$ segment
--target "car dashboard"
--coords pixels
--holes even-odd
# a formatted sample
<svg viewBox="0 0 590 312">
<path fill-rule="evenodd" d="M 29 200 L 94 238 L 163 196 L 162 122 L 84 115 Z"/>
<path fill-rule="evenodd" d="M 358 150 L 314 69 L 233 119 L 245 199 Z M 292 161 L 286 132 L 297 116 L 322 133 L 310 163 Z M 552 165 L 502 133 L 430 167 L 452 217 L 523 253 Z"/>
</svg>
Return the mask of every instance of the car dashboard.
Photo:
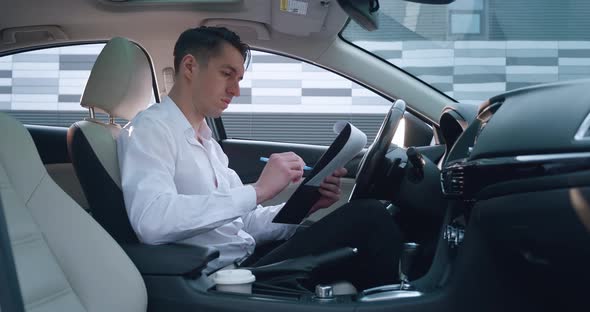
<svg viewBox="0 0 590 312">
<path fill-rule="evenodd" d="M 485 199 L 499 194 L 490 192 L 489 188 L 504 182 L 564 174 L 590 169 L 590 114 L 590 95 L 586 91 L 590 85 L 590 81 L 578 81 L 527 88 L 497 96 L 484 103 L 479 109 L 477 116 L 459 136 L 449 150 L 442 167 L 441 178 L 442 191 L 447 197 L 468 200 Z"/>
<path fill-rule="evenodd" d="M 444 138 L 456 136 L 454 143 L 449 147 L 441 166 L 440 184 L 443 194 L 453 211 L 449 227 L 456 229 L 459 223 L 455 220 L 468 220 L 463 225 L 465 240 L 474 235 L 481 235 L 483 241 L 492 246 L 494 257 L 505 254 L 511 269 L 517 267 L 517 263 L 527 263 L 509 278 L 528 282 L 538 277 L 539 272 L 548 272 L 547 276 L 540 277 L 539 284 L 549 287 L 552 276 L 559 276 L 563 286 L 558 293 L 563 294 L 580 292 L 576 285 L 580 278 L 590 278 L 590 273 L 585 268 L 590 260 L 590 91 L 590 80 L 579 80 L 524 88 L 494 97 L 477 107 L 477 112 L 461 132 L 456 129 L 461 120 L 441 122 L 441 130 Z M 459 116 L 454 108 L 442 113 L 452 117 Z M 523 271 L 536 272 L 525 278 Z"/>
</svg>

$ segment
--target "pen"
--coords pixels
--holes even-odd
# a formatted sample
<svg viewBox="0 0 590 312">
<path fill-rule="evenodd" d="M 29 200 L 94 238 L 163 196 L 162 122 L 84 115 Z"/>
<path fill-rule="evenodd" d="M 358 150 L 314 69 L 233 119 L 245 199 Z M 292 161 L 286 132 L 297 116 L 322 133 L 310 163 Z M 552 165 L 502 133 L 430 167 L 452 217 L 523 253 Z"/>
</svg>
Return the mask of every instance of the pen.
<svg viewBox="0 0 590 312">
<path fill-rule="evenodd" d="M 269 160 L 269 158 L 265 157 L 260 157 L 260 161 L 264 162 L 268 162 Z M 303 170 L 312 170 L 313 168 L 314 167 L 304 166 Z"/>
</svg>

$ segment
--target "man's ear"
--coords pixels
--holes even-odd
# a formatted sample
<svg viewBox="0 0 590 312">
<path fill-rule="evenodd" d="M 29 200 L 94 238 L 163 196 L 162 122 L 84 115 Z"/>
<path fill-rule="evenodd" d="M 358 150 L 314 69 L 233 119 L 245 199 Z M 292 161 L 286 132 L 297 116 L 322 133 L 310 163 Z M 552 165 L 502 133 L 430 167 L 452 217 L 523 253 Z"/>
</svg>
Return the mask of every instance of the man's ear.
<svg viewBox="0 0 590 312">
<path fill-rule="evenodd" d="M 199 65 L 195 58 L 195 57 L 190 54 L 186 54 L 182 59 L 180 68 L 181 72 L 181 76 L 185 78 L 190 81 L 191 81 L 198 71 L 199 69 Z"/>
</svg>

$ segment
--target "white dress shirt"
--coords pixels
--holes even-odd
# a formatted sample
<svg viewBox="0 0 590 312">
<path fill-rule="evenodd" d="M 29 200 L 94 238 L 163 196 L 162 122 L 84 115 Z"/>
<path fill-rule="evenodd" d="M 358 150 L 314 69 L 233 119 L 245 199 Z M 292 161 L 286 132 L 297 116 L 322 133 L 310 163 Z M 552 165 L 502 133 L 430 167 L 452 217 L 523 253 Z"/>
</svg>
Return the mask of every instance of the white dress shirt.
<svg viewBox="0 0 590 312">
<path fill-rule="evenodd" d="M 220 251 L 220 258 L 209 263 L 207 272 L 230 264 L 237 259 L 242 259 L 253 253 L 256 243 L 281 239 L 287 239 L 293 235 L 297 226 L 277 224 L 271 222 L 283 205 L 263 207 L 256 204 L 256 194 L 252 185 L 243 185 L 237 173 L 228 167 L 228 159 L 218 143 L 211 136 L 211 131 L 204 120 L 196 132 L 181 111 L 171 99 L 167 97 L 161 103 L 153 105 L 139 114 L 126 126 L 117 139 L 117 148 L 125 203 L 132 227 L 142 242 L 149 244 L 163 244 L 173 242 L 213 247 Z"/>
</svg>

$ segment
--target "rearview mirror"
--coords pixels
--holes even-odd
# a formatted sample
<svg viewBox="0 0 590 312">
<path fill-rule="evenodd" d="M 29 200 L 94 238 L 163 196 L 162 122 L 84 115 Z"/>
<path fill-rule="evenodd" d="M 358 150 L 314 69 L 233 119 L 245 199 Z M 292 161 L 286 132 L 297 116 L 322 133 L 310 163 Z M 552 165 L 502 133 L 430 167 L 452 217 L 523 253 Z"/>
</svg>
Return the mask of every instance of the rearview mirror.
<svg viewBox="0 0 590 312">
<path fill-rule="evenodd" d="M 352 19 L 367 31 L 372 31 L 378 29 L 378 14 L 379 4 L 378 0 L 338 0 L 339 4 L 342 8 L 350 17 Z"/>
<path fill-rule="evenodd" d="M 379 0 L 338 0 L 339 4 L 346 13 L 357 23 L 366 30 L 371 31 L 378 29 L 378 20 Z M 453 3 L 456 0 L 404 0 L 406 1 L 427 4 L 433 4 L 438 5 Z"/>
</svg>

